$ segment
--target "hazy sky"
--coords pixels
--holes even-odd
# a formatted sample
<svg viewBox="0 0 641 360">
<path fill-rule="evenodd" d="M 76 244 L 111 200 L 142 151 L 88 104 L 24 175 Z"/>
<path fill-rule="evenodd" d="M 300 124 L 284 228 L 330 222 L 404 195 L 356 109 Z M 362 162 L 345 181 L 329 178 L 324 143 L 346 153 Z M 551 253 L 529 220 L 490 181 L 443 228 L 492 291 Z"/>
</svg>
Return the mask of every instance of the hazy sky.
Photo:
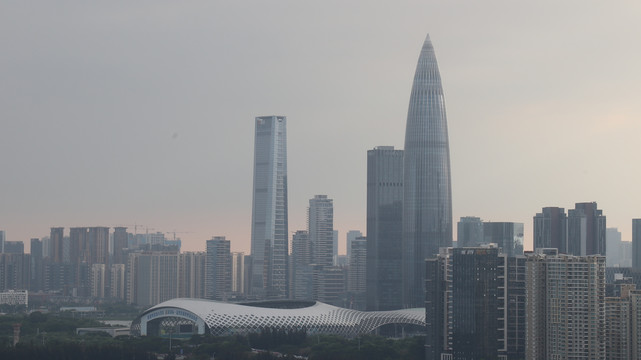
<svg viewBox="0 0 641 360">
<path fill-rule="evenodd" d="M 185 250 L 204 250 L 205 240 L 222 234 L 232 241 L 232 250 L 248 251 L 250 235 L 254 116 L 278 114 L 288 117 L 289 231 L 306 228 L 307 201 L 317 193 L 334 198 L 335 221 L 342 243 L 347 229 L 365 230 L 366 180 L 366 151 L 381 144 L 403 148 L 406 115 L 413 75 L 423 39 L 429 31 L 439 63 L 447 105 L 451 156 L 454 224 L 462 216 L 477 216 L 490 221 L 525 222 L 526 248 L 531 247 L 532 216 L 544 206 L 574 207 L 574 202 L 597 201 L 611 227 L 618 227 L 626 241 L 631 239 L 631 218 L 641 217 L 641 6 L 638 1 L 333 1 L 270 1 L 5 1 L 0 4 L 0 227 L 11 241 L 47 236 L 51 227 L 141 225 L 138 231 L 178 232 Z"/>
</svg>

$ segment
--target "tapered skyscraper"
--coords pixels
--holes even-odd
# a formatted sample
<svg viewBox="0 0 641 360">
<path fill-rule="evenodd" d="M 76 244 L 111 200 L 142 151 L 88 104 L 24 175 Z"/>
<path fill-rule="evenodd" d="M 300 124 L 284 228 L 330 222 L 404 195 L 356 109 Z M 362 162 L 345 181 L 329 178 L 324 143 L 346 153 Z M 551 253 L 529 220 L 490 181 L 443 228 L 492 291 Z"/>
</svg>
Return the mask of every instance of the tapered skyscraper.
<svg viewBox="0 0 641 360">
<path fill-rule="evenodd" d="M 424 285 L 425 259 L 434 257 L 442 246 L 452 246 L 452 218 L 449 146 L 445 102 L 437 62 L 432 44 L 428 35 L 424 41 L 414 78 L 409 105 L 406 129 L 404 160 L 403 248 L 403 302 L 405 307 L 422 307 L 424 303 Z"/>
<path fill-rule="evenodd" d="M 250 283 L 252 294 L 260 297 L 279 298 L 288 297 L 288 217 L 287 184 L 286 117 L 281 116 L 256 117 L 255 137 L 252 224 L 251 252 L 252 264 L 252 271 Z"/>
</svg>

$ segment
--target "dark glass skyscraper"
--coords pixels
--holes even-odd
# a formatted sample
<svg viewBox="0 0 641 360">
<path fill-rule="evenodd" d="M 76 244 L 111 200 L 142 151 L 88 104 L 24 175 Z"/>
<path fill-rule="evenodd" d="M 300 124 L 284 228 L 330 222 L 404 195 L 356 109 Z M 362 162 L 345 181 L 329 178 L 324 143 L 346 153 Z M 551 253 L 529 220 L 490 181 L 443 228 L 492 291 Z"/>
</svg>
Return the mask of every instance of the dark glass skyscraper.
<svg viewBox="0 0 641 360">
<path fill-rule="evenodd" d="M 255 130 L 254 173 L 253 186 L 252 231 L 251 245 L 252 271 L 250 281 L 251 293 L 260 297 L 283 298 L 288 296 L 288 212 L 287 189 L 286 120 L 285 116 L 256 117 Z"/>
<path fill-rule="evenodd" d="M 395 150 L 390 146 L 380 146 L 367 152 L 367 233 L 366 290 L 367 294 L 366 305 L 367 310 L 392 310 L 402 308 L 401 295 L 401 249 L 402 227 L 403 175 L 403 150 Z"/>
<path fill-rule="evenodd" d="M 448 247 L 452 245 L 452 218 L 449 144 L 444 96 L 436 58 L 429 34 L 424 41 L 415 74 L 409 105 L 406 129 L 404 157 L 403 245 L 403 306 L 408 307 L 422 307 L 424 299 L 424 260 L 435 256 L 438 252 L 439 247 Z"/>
<path fill-rule="evenodd" d="M 533 219 L 533 225 L 534 249 L 541 248 L 557 248 L 559 253 L 568 253 L 567 246 L 567 217 L 564 208 L 556 207 L 544 207 L 541 213 L 537 213 Z"/>
<path fill-rule="evenodd" d="M 589 202 L 585 203 L 575 203 L 575 209 L 568 210 L 567 220 L 568 232 L 567 240 L 568 246 L 568 253 L 576 256 L 597 255 L 595 254 L 606 256 L 606 243 L 605 239 L 606 229 L 606 217 L 598 207 L 596 202 Z"/>
</svg>

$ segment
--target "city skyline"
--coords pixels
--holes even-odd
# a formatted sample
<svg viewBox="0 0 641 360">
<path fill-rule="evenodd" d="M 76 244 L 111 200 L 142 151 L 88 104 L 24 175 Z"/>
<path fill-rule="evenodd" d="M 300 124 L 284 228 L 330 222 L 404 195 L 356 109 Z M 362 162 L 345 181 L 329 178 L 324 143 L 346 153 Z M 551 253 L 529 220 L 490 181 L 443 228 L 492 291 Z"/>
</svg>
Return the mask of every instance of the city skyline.
<svg viewBox="0 0 641 360">
<path fill-rule="evenodd" d="M 487 221 L 524 222 L 526 250 L 532 247 L 532 217 L 543 208 L 595 201 L 608 217 L 608 226 L 620 229 L 623 241 L 631 241 L 631 219 L 641 216 L 640 195 L 634 191 L 641 178 L 638 165 L 641 147 L 634 139 L 641 129 L 641 109 L 636 99 L 641 85 L 640 50 L 632 45 L 641 30 L 639 4 L 604 4 L 596 2 L 517 4 L 500 1 L 463 7 L 452 4 L 341 4 L 342 14 L 336 15 L 337 2 L 309 5 L 280 2 L 272 4 L 184 4 L 70 5 L 54 19 L 52 4 L 10 4 L 0 13 L 0 45 L 9 50 L 2 60 L 0 155 L 3 175 L 0 179 L 0 226 L 9 241 L 24 241 L 28 250 L 30 238 L 48 236 L 51 227 L 142 225 L 158 231 L 181 233 L 184 250 L 204 250 L 206 240 L 218 234 L 229 238 L 233 250 L 249 251 L 251 219 L 252 126 L 255 116 L 281 113 L 289 118 L 289 232 L 305 229 L 307 200 L 315 194 L 326 194 L 335 201 L 335 226 L 340 232 L 342 254 L 346 230 L 366 230 L 366 151 L 380 145 L 401 148 L 417 45 L 428 31 L 437 49 L 448 110 L 452 170 L 453 222 L 464 216 L 477 216 Z M 265 16 L 274 19 L 273 26 L 259 26 Z M 277 83 L 272 92 L 262 91 Z"/>
</svg>

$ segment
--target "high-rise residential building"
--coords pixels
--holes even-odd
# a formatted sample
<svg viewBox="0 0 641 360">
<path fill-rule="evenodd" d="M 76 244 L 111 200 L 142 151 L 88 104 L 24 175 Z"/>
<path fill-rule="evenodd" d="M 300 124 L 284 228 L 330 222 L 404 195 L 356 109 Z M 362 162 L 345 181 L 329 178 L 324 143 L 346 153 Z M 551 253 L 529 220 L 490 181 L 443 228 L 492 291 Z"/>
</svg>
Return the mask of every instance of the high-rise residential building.
<svg viewBox="0 0 641 360">
<path fill-rule="evenodd" d="M 43 271 L 44 267 L 43 250 L 43 243 L 39 238 L 34 238 L 30 240 L 31 267 L 31 271 L 30 290 L 37 292 L 43 290 L 43 283 L 44 275 Z"/>
<path fill-rule="evenodd" d="M 64 228 L 60 227 L 53 227 L 50 232 L 48 257 L 50 258 L 53 263 L 63 263 L 63 234 Z"/>
<path fill-rule="evenodd" d="M 178 289 L 179 297 L 188 298 L 205 298 L 206 294 L 205 290 L 206 286 L 206 264 L 207 254 L 204 252 L 183 252 L 185 253 L 180 253 L 179 258 L 178 270 L 179 274 Z"/>
<path fill-rule="evenodd" d="M 117 263 L 110 266 L 110 282 L 110 297 L 113 299 L 125 300 L 126 290 L 126 265 Z"/>
<path fill-rule="evenodd" d="M 538 249 L 536 254 L 528 255 L 526 263 L 527 304 L 526 321 L 527 326 L 526 337 L 526 358 L 534 360 L 542 359 L 605 359 L 605 257 L 598 255 L 583 256 L 561 255 L 543 255 L 544 249 Z"/>
<path fill-rule="evenodd" d="M 89 227 L 88 230 L 88 241 L 90 256 L 90 264 L 96 264 L 94 263 L 105 264 L 109 264 L 109 227 Z"/>
<path fill-rule="evenodd" d="M 537 213 L 533 219 L 533 237 L 534 249 L 541 248 L 554 248 L 558 249 L 558 253 L 568 254 L 567 243 L 567 217 L 564 208 L 556 207 L 544 207 L 541 213 Z"/>
<path fill-rule="evenodd" d="M 126 271 L 127 283 L 127 302 L 143 306 L 152 306 L 164 301 L 178 297 L 178 270 L 179 254 L 176 252 L 155 252 L 134 253 L 129 254 L 128 262 Z"/>
<path fill-rule="evenodd" d="M 91 296 L 95 298 L 105 298 L 106 276 L 106 265 L 101 263 L 102 264 L 91 264 L 91 276 L 90 280 L 91 292 Z"/>
<path fill-rule="evenodd" d="M 366 272 L 367 310 L 376 311 L 393 310 L 402 308 L 402 269 L 401 271 L 403 224 L 403 150 L 396 150 L 391 146 L 379 146 L 367 151 L 367 251 Z"/>
<path fill-rule="evenodd" d="M 472 247 L 479 246 L 484 243 L 483 222 L 479 217 L 467 216 L 469 217 L 461 217 L 459 222 L 457 224 L 457 247 Z"/>
<path fill-rule="evenodd" d="M 315 195 L 315 198 L 309 200 L 308 216 L 308 232 L 309 240 L 312 245 L 313 263 L 320 266 L 330 267 L 333 266 L 333 210 L 333 200 L 328 198 L 327 195 Z"/>
<path fill-rule="evenodd" d="M 637 270 L 641 271 L 641 219 L 632 219 L 632 267 Z"/>
<path fill-rule="evenodd" d="M 31 276 L 30 272 L 31 258 L 30 254 L 0 253 L 0 290 L 22 289 L 26 290 L 29 289 Z"/>
<path fill-rule="evenodd" d="M 404 164 L 403 239 L 403 302 L 405 307 L 422 307 L 424 300 L 424 259 L 437 255 L 440 247 L 448 247 L 452 245 L 452 214 L 449 145 L 444 95 L 434 49 L 428 34 L 424 41 L 415 74 L 410 98 L 405 137 Z"/>
<path fill-rule="evenodd" d="M 483 222 L 483 231 L 484 243 L 488 244 L 491 243 L 496 243 L 501 248 L 503 253 L 509 256 L 523 255 L 523 239 L 524 227 L 523 223 L 505 222 Z"/>
<path fill-rule="evenodd" d="M 606 231 L 606 217 L 601 210 L 597 208 L 597 202 L 587 202 L 585 203 L 576 203 L 575 209 L 568 210 L 567 222 L 568 226 L 568 253 L 575 256 L 598 255 L 606 256 L 606 241 L 605 237 Z"/>
<path fill-rule="evenodd" d="M 348 261 L 351 256 L 351 242 L 357 238 L 362 237 L 363 235 L 361 231 L 357 230 L 348 230 L 346 234 L 346 253 Z"/>
<path fill-rule="evenodd" d="M 5 241 L 4 244 L 4 253 L 11 254 L 24 254 L 24 242 L 22 241 Z"/>
<path fill-rule="evenodd" d="M 90 263 L 90 249 L 88 237 L 88 228 L 84 227 L 75 227 L 71 228 L 70 227 L 69 246 L 70 262 L 75 264 L 80 263 Z"/>
<path fill-rule="evenodd" d="M 284 298 L 288 296 L 288 215 L 287 180 L 286 116 L 265 116 L 255 118 L 254 169 L 252 219 L 251 257 L 252 260 L 251 293 L 259 297 Z"/>
<path fill-rule="evenodd" d="M 631 323 L 631 354 L 636 354 L 638 360 L 639 353 L 641 355 L 641 290 L 637 289 L 637 290 L 630 291 L 630 297 L 631 311 L 630 315 Z"/>
<path fill-rule="evenodd" d="M 4 244 L 6 240 L 6 235 L 4 230 L 0 230 L 0 253 L 3 253 L 4 251 Z"/>
<path fill-rule="evenodd" d="M 206 245 L 206 251 L 207 255 L 206 262 L 205 289 L 207 298 L 215 300 L 226 300 L 231 293 L 231 262 L 230 241 L 223 236 L 214 236 L 211 240 L 207 240 Z"/>
<path fill-rule="evenodd" d="M 501 253 L 499 247 L 493 244 L 479 247 L 451 248 L 442 248 L 440 254 L 436 257 L 426 260 L 426 360 L 452 359 L 523 359 L 525 354 L 525 256 L 510 257 Z"/>
<path fill-rule="evenodd" d="M 632 295 L 635 291 L 635 285 L 631 283 L 622 283 L 614 285 L 617 287 L 616 296 L 605 297 L 605 345 L 606 359 L 610 360 L 628 360 L 639 357 L 632 357 L 632 321 L 631 317 L 632 303 Z"/>
<path fill-rule="evenodd" d="M 115 227 L 113 235 L 113 264 L 124 264 L 126 259 L 124 249 L 128 248 L 128 241 L 129 235 L 126 227 Z"/>
<path fill-rule="evenodd" d="M 313 260 L 312 251 L 312 245 L 309 238 L 308 232 L 304 230 L 297 230 L 292 237 L 291 266 L 290 298 L 297 300 L 302 300 L 311 299 L 313 290 L 312 267 Z"/>
<path fill-rule="evenodd" d="M 231 288 L 232 293 L 239 294 L 243 294 L 245 289 L 245 254 L 242 252 L 231 252 L 232 259 Z"/>
</svg>

